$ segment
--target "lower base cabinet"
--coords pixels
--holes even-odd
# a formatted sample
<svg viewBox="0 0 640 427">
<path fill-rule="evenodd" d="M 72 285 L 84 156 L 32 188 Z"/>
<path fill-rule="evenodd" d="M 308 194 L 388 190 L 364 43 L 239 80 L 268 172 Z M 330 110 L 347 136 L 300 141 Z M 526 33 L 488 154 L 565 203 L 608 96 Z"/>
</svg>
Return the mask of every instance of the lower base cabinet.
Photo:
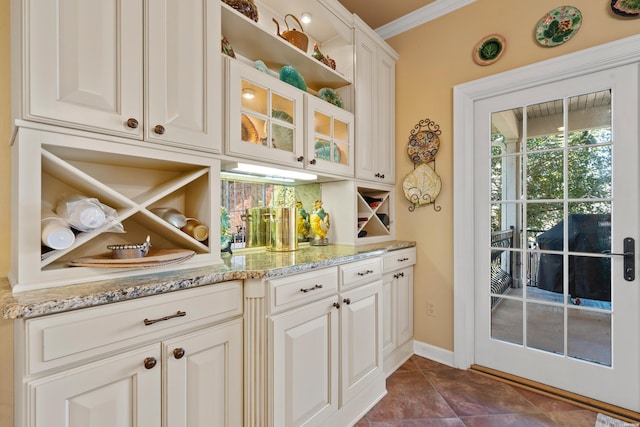
<svg viewBox="0 0 640 427">
<path fill-rule="evenodd" d="M 153 345 L 87 365 L 81 368 L 65 371 L 57 375 L 29 382 L 27 386 L 31 405 L 29 426 L 52 427 L 143 426 L 161 426 L 160 404 L 161 400 L 161 380 L 160 369 L 146 368 L 143 361 L 147 360 L 148 366 L 160 359 L 160 345 Z"/>
<path fill-rule="evenodd" d="M 413 267 L 416 261 L 416 248 L 409 248 L 388 253 L 383 258 L 383 283 L 382 287 L 383 301 L 383 347 L 385 376 L 389 376 L 413 355 Z"/>
<path fill-rule="evenodd" d="M 245 356 L 246 360 L 245 401 L 245 426 L 291 427 L 296 426 L 348 426 L 354 424 L 386 394 L 383 366 L 382 347 L 382 266 L 380 257 L 275 279 L 250 281 L 245 288 Z M 267 355 L 262 354 L 259 349 L 268 348 Z"/>
<path fill-rule="evenodd" d="M 19 346 L 25 354 L 15 359 L 26 361 L 18 368 L 16 394 L 17 412 L 15 425 L 22 427 L 159 427 L 163 426 L 180 427 L 241 426 L 243 422 L 242 406 L 243 358 L 242 282 L 236 281 L 49 316 L 19 322 L 16 328 Z"/>
</svg>

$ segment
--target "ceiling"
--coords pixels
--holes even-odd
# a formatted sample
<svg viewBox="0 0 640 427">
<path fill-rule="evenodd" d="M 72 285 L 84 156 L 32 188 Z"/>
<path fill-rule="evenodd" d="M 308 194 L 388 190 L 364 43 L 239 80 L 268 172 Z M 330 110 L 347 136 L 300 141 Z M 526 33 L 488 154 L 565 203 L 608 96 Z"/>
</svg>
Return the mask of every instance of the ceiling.
<svg viewBox="0 0 640 427">
<path fill-rule="evenodd" d="M 403 0 L 399 1 L 379 0 L 338 0 L 349 12 L 357 14 L 366 24 L 374 30 L 384 25 L 436 1 L 437 0 Z"/>
</svg>

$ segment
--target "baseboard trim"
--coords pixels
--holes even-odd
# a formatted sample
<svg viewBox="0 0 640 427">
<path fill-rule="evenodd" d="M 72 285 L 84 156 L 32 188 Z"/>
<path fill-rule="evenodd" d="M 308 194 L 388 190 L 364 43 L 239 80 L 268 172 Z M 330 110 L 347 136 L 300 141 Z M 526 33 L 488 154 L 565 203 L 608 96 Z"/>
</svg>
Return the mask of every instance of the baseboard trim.
<svg viewBox="0 0 640 427">
<path fill-rule="evenodd" d="M 454 353 L 448 350 L 428 344 L 414 340 L 413 347 L 414 354 L 443 364 L 451 367 L 455 367 L 454 362 Z"/>
<path fill-rule="evenodd" d="M 531 391 L 597 412 L 628 422 L 636 422 L 640 421 L 640 413 L 623 408 L 573 393 L 503 372 L 482 366 L 473 364 L 469 370 L 488 377 Z"/>
</svg>

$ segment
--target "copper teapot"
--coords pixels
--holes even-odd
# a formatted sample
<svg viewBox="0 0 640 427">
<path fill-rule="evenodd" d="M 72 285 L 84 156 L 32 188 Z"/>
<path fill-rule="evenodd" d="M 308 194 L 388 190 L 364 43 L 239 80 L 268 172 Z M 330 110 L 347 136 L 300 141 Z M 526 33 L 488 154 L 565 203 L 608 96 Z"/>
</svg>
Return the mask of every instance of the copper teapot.
<svg viewBox="0 0 640 427">
<path fill-rule="evenodd" d="M 273 17 L 273 22 L 277 25 L 276 34 L 295 46 L 302 50 L 306 52 L 308 47 L 308 38 L 304 31 L 302 26 L 299 20 L 295 16 L 291 14 L 287 14 L 284 18 L 284 22 L 287 28 L 288 29 L 280 34 L 279 22 Z M 296 22 L 300 28 L 300 31 L 293 29 L 289 29 L 289 26 L 287 22 L 287 17 L 292 17 Z"/>
</svg>

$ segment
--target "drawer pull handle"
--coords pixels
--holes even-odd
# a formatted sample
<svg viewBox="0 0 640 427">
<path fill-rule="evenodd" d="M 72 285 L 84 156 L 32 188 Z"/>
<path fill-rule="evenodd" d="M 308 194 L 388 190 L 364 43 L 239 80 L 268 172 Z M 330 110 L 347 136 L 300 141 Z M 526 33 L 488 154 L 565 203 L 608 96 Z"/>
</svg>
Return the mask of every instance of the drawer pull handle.
<svg viewBox="0 0 640 427">
<path fill-rule="evenodd" d="M 299 162 L 302 162 L 304 160 L 304 156 L 300 156 L 295 159 Z"/>
<path fill-rule="evenodd" d="M 300 291 L 304 293 L 306 293 L 315 290 L 323 288 L 323 285 L 322 285 L 317 284 L 312 287 L 308 288 L 301 288 Z"/>
<path fill-rule="evenodd" d="M 179 310 L 176 314 L 156 319 L 148 320 L 150 319 L 144 319 L 144 324 L 147 325 L 151 325 L 158 322 L 163 321 L 165 321 L 173 318 L 186 316 L 186 312 L 180 311 Z"/>
<path fill-rule="evenodd" d="M 185 354 L 185 350 L 182 348 L 175 348 L 173 351 L 174 358 L 177 359 L 181 359 Z"/>
<path fill-rule="evenodd" d="M 348 305 L 350 305 L 351 301 L 349 298 L 345 298 L 344 300 L 343 298 L 343 302 Z"/>
<path fill-rule="evenodd" d="M 156 358 L 152 357 L 148 357 L 144 359 L 144 367 L 147 369 L 151 369 L 155 367 L 157 363 L 157 362 Z"/>
<path fill-rule="evenodd" d="M 160 125 L 156 125 L 154 128 L 154 132 L 159 135 L 161 135 L 165 133 L 165 130 L 164 126 Z"/>
<path fill-rule="evenodd" d="M 337 309 L 341 308 L 340 307 L 340 303 L 338 302 L 334 302 L 333 304 L 333 308 L 334 307 Z"/>
<path fill-rule="evenodd" d="M 402 277 L 404 277 L 404 273 L 402 272 L 400 273 L 394 274 L 394 278 L 397 278 L 395 279 Z"/>
<path fill-rule="evenodd" d="M 364 276 L 368 274 L 370 274 L 374 272 L 373 270 L 367 270 L 363 272 L 358 272 L 357 275 L 360 276 Z"/>
<path fill-rule="evenodd" d="M 408 261 L 409 259 L 410 258 L 405 258 L 407 257 L 399 259 L 396 261 L 401 262 Z"/>
</svg>

